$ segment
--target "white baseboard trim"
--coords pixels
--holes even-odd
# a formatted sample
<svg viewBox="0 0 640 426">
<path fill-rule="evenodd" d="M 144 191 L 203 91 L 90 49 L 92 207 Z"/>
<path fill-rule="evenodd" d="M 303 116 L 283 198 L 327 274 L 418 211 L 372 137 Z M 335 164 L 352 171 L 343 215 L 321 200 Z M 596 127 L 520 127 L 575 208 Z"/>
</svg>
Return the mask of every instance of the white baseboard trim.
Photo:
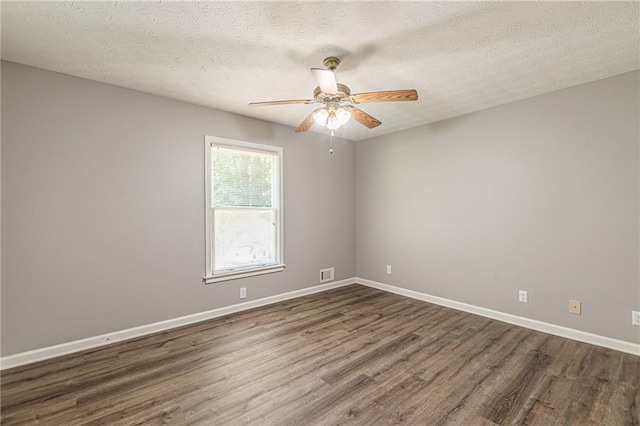
<svg viewBox="0 0 640 426">
<path fill-rule="evenodd" d="M 281 294 L 224 307 L 181 317 L 132 328 L 47 347 L 20 353 L 0 358 L 0 371 L 61 356 L 147 335 L 158 332 L 208 320 L 231 314 L 295 298 L 321 292 L 353 284 L 357 281 L 353 278 L 314 286 Z"/>
<path fill-rule="evenodd" d="M 497 311 L 431 295 L 366 279 L 356 277 L 355 282 L 369 287 L 439 305 L 497 320 L 554 335 L 615 350 L 640 356 L 640 344 L 636 344 L 561 326 Z"/>
<path fill-rule="evenodd" d="M 329 290 L 357 283 L 388 292 L 470 313 L 554 335 L 640 356 L 640 345 L 544 322 L 501 312 L 382 283 L 362 278 L 357 277 L 314 286 L 281 294 L 172 319 L 110 333 L 20 353 L 0 358 L 0 371 L 102 346 L 151 334 L 247 310 Z"/>
</svg>

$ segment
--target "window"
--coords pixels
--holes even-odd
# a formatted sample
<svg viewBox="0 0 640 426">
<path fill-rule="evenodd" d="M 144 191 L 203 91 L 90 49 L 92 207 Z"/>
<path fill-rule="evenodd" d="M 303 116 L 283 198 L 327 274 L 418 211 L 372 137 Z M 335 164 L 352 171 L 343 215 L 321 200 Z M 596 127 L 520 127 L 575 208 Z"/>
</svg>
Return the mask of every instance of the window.
<svg viewBox="0 0 640 426">
<path fill-rule="evenodd" d="M 284 270 L 282 239 L 282 148 L 206 136 L 205 141 L 206 175 L 206 265 L 205 282 L 209 283 L 280 271 Z"/>
</svg>

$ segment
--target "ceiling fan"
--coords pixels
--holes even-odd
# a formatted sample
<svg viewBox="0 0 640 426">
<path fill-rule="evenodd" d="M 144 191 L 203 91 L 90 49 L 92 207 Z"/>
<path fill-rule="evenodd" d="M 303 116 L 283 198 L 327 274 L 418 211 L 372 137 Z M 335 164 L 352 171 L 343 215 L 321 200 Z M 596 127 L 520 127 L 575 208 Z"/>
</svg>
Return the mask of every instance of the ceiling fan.
<svg viewBox="0 0 640 426">
<path fill-rule="evenodd" d="M 336 129 L 347 122 L 352 118 L 359 123 L 369 128 L 374 128 L 383 123 L 352 104 L 375 102 L 417 101 L 418 97 L 417 91 L 413 89 L 389 91 L 369 92 L 352 95 L 350 89 L 346 85 L 337 83 L 334 71 L 340 63 L 340 59 L 333 57 L 326 57 L 323 62 L 325 69 L 315 68 L 311 69 L 318 83 L 318 87 L 314 91 L 314 99 L 287 100 L 249 103 L 250 106 L 264 106 L 319 103 L 324 105 L 309 114 L 295 130 L 297 132 L 304 132 L 309 130 L 314 122 L 331 130 Z"/>
</svg>

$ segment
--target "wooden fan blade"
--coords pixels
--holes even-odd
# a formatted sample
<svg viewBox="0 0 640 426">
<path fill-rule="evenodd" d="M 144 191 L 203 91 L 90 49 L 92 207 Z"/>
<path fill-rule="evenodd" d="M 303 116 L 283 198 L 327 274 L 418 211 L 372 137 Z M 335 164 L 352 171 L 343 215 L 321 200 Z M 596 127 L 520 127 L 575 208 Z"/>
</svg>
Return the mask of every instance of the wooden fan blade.
<svg viewBox="0 0 640 426">
<path fill-rule="evenodd" d="M 356 107 L 352 106 L 344 106 L 351 112 L 351 116 L 354 120 L 368 128 L 374 128 L 382 124 L 379 120 L 370 115 Z"/>
<path fill-rule="evenodd" d="M 336 94 L 338 91 L 337 83 L 334 71 L 326 69 L 312 68 L 311 70 L 315 77 L 322 92 L 326 94 Z"/>
<path fill-rule="evenodd" d="M 321 108 L 319 108 L 310 113 L 301 123 L 296 129 L 295 132 L 305 132 L 309 130 L 313 124 L 314 123 L 313 114 Z"/>
<path fill-rule="evenodd" d="M 303 104 L 311 104 L 315 102 L 314 100 L 307 100 L 301 99 L 303 100 L 285 100 L 277 101 L 261 102 L 257 102 L 249 103 L 249 106 L 263 106 L 280 105 Z"/>
<path fill-rule="evenodd" d="M 372 92 L 356 94 L 352 96 L 352 100 L 356 103 L 377 102 L 413 101 L 417 101 L 418 97 L 417 91 L 413 89 L 407 90 L 386 91 L 376 92 Z"/>
</svg>

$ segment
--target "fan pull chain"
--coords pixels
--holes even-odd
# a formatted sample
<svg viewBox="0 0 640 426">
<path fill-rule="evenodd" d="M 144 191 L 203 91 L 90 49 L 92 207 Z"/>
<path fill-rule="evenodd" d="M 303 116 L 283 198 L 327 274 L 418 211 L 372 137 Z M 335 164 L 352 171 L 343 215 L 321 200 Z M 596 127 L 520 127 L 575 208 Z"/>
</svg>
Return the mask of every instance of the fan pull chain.
<svg viewBox="0 0 640 426">
<path fill-rule="evenodd" d="M 331 130 L 330 139 L 330 148 L 329 153 L 332 154 L 333 154 L 334 151 L 333 146 L 333 142 L 334 132 L 335 131 Z"/>
</svg>

